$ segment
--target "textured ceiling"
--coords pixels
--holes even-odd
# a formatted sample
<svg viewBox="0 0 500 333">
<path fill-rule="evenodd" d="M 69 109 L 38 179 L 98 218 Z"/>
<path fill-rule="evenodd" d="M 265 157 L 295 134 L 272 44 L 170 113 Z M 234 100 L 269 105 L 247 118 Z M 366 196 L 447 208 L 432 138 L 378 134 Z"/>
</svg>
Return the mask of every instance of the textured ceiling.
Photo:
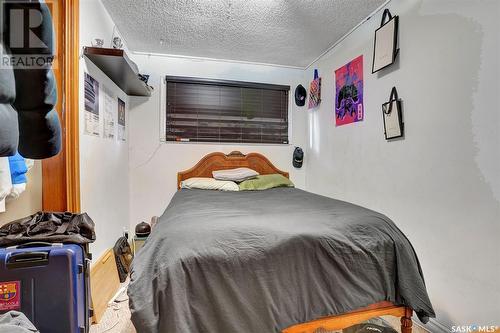
<svg viewBox="0 0 500 333">
<path fill-rule="evenodd" d="M 382 4 L 386 0 L 102 0 L 130 49 L 134 51 L 245 61 L 305 67 Z"/>
</svg>

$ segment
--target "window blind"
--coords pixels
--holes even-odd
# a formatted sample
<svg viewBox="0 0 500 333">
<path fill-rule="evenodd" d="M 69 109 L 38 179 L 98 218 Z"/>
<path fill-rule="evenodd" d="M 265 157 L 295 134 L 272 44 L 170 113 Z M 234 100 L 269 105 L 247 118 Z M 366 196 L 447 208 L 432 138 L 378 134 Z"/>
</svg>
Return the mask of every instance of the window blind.
<svg viewBox="0 0 500 333">
<path fill-rule="evenodd" d="M 180 141 L 230 143 L 265 143 L 288 144 L 288 96 L 290 87 L 286 86 L 235 81 L 200 79 L 166 76 L 166 97 L 166 141 Z"/>
</svg>

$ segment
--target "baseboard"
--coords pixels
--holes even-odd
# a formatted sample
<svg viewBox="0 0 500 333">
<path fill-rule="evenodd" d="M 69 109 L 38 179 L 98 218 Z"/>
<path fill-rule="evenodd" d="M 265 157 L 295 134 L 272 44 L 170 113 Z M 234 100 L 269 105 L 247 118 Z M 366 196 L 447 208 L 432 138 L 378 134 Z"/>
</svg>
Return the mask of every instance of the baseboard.
<svg viewBox="0 0 500 333">
<path fill-rule="evenodd" d="M 451 329 L 438 322 L 438 321 L 432 318 L 430 318 L 428 323 L 424 325 L 420 321 L 414 320 L 414 324 L 423 328 L 428 331 L 432 333 L 450 333 Z"/>
</svg>

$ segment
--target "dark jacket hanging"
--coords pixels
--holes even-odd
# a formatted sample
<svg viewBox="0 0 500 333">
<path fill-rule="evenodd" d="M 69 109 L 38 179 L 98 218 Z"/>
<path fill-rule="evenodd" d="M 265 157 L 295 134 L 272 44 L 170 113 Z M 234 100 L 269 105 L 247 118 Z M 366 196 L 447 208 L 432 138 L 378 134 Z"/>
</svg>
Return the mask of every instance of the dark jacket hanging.
<svg viewBox="0 0 500 333">
<path fill-rule="evenodd" d="M 0 4 L 3 8 L 3 26 L 1 46 L 4 51 L 2 62 L 9 54 L 13 60 L 10 67 L 0 64 L 0 156 L 6 156 L 13 155 L 17 149 L 21 155 L 27 158 L 38 159 L 48 158 L 57 154 L 61 148 L 61 128 L 58 115 L 54 108 L 57 101 L 57 87 L 52 67 L 48 61 L 42 67 L 38 63 L 27 66 L 30 57 L 34 57 L 42 62 L 54 56 L 54 45 L 52 19 L 49 9 L 45 3 L 37 1 L 25 2 L 4 2 L 0 0 Z M 23 16 L 23 24 L 19 24 L 20 12 Z M 21 35 L 21 44 L 18 42 Z"/>
</svg>

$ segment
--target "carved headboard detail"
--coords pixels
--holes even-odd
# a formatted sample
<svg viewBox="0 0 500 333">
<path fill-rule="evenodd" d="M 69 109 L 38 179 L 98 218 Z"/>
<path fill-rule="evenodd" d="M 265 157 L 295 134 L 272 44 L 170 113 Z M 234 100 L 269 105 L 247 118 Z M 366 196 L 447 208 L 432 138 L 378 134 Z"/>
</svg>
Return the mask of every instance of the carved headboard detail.
<svg viewBox="0 0 500 333">
<path fill-rule="evenodd" d="M 211 153 L 205 156 L 192 168 L 178 173 L 178 188 L 180 188 L 180 184 L 183 180 L 194 177 L 212 177 L 212 171 L 216 170 L 231 169 L 241 167 L 248 167 L 260 173 L 261 175 L 278 173 L 288 178 L 289 176 L 288 172 L 281 171 L 272 164 L 264 155 L 257 153 L 250 153 L 245 155 L 238 151 L 234 151 L 226 155 L 221 152 L 217 152 Z"/>
</svg>

